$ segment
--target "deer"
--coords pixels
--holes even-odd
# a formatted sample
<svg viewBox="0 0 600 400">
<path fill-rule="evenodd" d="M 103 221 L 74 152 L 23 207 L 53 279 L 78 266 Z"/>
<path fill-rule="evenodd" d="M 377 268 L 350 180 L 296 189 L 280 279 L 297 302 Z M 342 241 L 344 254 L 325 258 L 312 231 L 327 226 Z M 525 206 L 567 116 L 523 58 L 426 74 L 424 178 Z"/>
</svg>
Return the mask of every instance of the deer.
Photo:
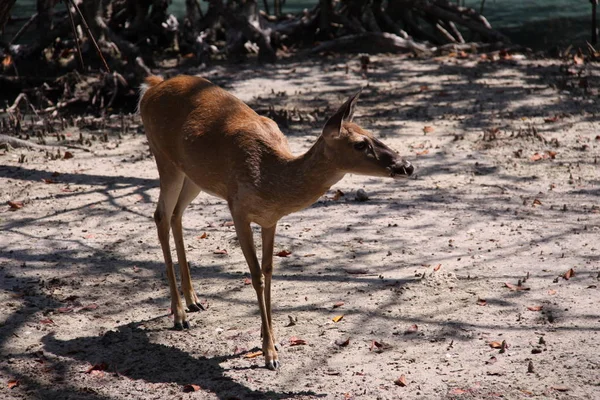
<svg viewBox="0 0 600 400">
<path fill-rule="evenodd" d="M 183 239 L 182 216 L 187 206 L 203 191 L 227 201 L 241 250 L 250 270 L 252 285 L 256 293 L 261 321 L 262 350 L 267 368 L 275 371 L 281 366 L 275 344 L 271 307 L 274 241 L 277 223 L 282 217 L 310 206 L 348 173 L 379 177 L 406 178 L 413 174 L 414 166 L 352 120 L 359 93 L 352 96 L 327 120 L 318 139 L 306 153 L 296 156 L 291 153 L 287 139 L 273 120 L 258 114 L 234 95 L 201 77 L 180 75 L 167 79 L 152 75 L 145 79 L 140 91 L 139 108 L 148 143 L 158 168 L 160 190 L 154 218 L 166 268 L 175 330 L 189 329 L 190 325 L 180 297 L 170 247 L 170 230 L 173 235 L 181 278 L 181 287 L 188 313 L 204 309 L 193 287 Z M 251 223 L 261 226 L 262 260 L 258 262 Z"/>
</svg>

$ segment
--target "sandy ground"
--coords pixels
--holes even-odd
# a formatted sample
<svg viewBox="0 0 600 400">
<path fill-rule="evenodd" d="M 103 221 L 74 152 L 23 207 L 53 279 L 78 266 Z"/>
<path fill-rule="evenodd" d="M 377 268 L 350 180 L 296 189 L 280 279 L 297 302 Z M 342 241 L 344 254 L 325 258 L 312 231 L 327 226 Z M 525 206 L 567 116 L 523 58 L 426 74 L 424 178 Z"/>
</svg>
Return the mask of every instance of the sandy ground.
<svg viewBox="0 0 600 400">
<path fill-rule="evenodd" d="M 315 140 L 325 119 L 347 96 L 364 86 L 356 120 L 411 160 L 418 169 L 416 178 L 404 182 L 348 175 L 312 207 L 280 220 L 275 251 L 288 250 L 292 255 L 276 258 L 274 289 L 274 323 L 283 366 L 277 373 L 263 368 L 263 357 L 248 357 L 260 347 L 259 315 L 249 275 L 224 201 L 202 194 L 184 215 L 185 237 L 196 288 L 209 310 L 191 314 L 192 330 L 173 332 L 164 267 L 152 217 L 158 193 L 156 169 L 141 128 L 120 138 L 111 131 L 107 142 L 92 140 L 91 153 L 71 148 L 74 158 L 51 160 L 42 152 L 19 149 L 0 153 L 0 394 L 2 399 L 397 399 L 600 399 L 600 200 L 600 147 L 596 64 L 569 71 L 557 61 L 495 61 L 449 57 L 423 60 L 372 56 L 367 74 L 361 72 L 358 57 L 284 63 L 266 68 L 212 68 L 202 73 L 238 95 L 261 113 L 275 115 L 295 152 L 305 152 Z M 68 127 L 67 138 L 102 136 L 102 132 Z M 588 93 L 577 85 L 580 69 L 589 81 Z M 369 194 L 369 201 L 355 201 L 355 192 L 362 188 Z M 21 201 L 24 207 L 12 211 L 6 201 Z M 305 340 L 305 345 L 290 345 L 294 338 Z M 213 254 L 216 249 L 227 249 L 227 255 Z"/>
</svg>

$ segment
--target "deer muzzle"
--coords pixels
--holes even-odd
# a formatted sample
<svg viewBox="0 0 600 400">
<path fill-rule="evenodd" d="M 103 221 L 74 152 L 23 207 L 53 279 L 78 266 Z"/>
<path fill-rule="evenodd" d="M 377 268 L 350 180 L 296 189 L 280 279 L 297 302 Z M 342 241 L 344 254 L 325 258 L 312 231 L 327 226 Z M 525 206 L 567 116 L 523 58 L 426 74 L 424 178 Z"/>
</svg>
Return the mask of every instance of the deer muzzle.
<svg viewBox="0 0 600 400">
<path fill-rule="evenodd" d="M 387 168 L 390 174 L 390 177 L 394 178 L 409 177 L 413 174 L 414 170 L 414 166 L 409 162 L 404 160 L 400 160 L 400 161 L 393 164 L 393 165 Z"/>
</svg>

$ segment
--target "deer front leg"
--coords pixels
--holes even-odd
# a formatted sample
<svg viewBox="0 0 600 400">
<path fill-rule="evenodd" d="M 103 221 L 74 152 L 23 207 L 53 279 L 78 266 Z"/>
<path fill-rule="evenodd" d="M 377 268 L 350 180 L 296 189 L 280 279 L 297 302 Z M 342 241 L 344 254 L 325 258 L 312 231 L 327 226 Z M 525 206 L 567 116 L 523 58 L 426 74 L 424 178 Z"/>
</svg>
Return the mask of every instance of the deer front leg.
<svg viewBox="0 0 600 400">
<path fill-rule="evenodd" d="M 265 357 L 265 363 L 266 367 L 272 370 L 279 368 L 280 364 L 278 360 L 278 356 L 274 346 L 269 319 L 267 315 L 267 309 L 265 301 L 265 281 L 256 254 L 251 226 L 249 221 L 242 216 L 237 216 L 232 213 L 237 235 L 244 255 L 250 269 L 252 280 L 252 284 L 256 292 L 261 316 L 261 329 L 263 336 L 262 350 Z"/>
<path fill-rule="evenodd" d="M 275 336 L 273 330 L 271 304 L 271 286 L 273 267 L 273 254 L 274 240 L 276 228 L 276 224 L 272 227 L 264 228 L 261 229 L 262 241 L 262 274 L 263 272 L 265 286 L 264 293 L 266 309 L 268 324 L 273 342 L 276 342 Z M 264 337 L 265 332 L 262 332 Z"/>
</svg>

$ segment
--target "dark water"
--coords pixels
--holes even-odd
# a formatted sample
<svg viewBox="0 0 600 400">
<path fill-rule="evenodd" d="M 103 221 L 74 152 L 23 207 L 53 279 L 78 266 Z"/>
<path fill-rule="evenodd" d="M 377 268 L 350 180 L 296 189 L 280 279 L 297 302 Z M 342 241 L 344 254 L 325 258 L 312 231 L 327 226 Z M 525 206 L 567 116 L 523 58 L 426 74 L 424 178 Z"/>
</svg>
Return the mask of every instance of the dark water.
<svg viewBox="0 0 600 400">
<path fill-rule="evenodd" d="M 506 33 L 514 42 L 540 50 L 555 46 L 565 46 L 569 44 L 584 45 L 591 35 L 591 5 L 589 0 L 485 0 L 483 12 L 493 27 Z M 312 8 L 318 0 L 285 0 L 284 12 L 297 12 L 307 8 Z M 13 14 L 19 16 L 27 16 L 35 13 L 35 0 L 18 0 L 14 8 Z M 185 12 L 185 0 L 173 0 L 169 10 L 180 18 Z M 462 4 L 480 10 L 482 0 L 457 0 Z M 257 1 L 262 4 L 261 0 Z"/>
</svg>

